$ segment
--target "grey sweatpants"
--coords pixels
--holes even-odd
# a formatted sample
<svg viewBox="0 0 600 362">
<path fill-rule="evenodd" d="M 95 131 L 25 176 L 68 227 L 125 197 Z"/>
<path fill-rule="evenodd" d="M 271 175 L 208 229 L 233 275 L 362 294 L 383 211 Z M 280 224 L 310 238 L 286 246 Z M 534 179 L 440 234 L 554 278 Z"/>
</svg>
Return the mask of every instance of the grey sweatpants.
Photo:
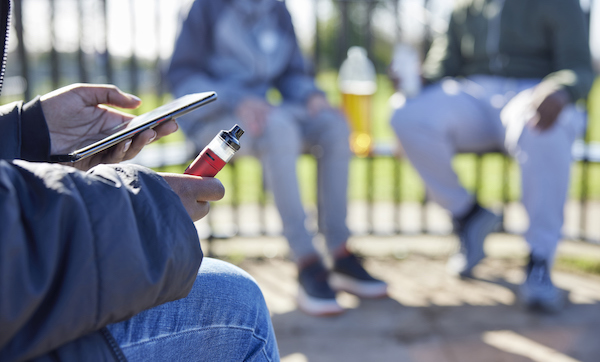
<svg viewBox="0 0 600 362">
<path fill-rule="evenodd" d="M 540 83 L 539 79 L 512 79 L 490 76 L 476 76 L 463 80 L 448 79 L 427 88 L 418 96 L 408 101 L 394 112 L 391 123 L 409 159 L 423 179 L 432 199 L 455 215 L 460 215 L 466 212 L 474 201 L 472 196 L 462 187 L 452 166 L 452 158 L 456 152 L 481 152 L 500 149 L 505 150 L 519 162 L 522 176 L 522 201 L 529 217 L 529 226 L 525 238 L 534 254 L 552 260 L 561 235 L 564 207 L 570 178 L 571 150 L 574 140 L 582 135 L 585 128 L 585 113 L 570 105 L 563 110 L 554 126 L 542 133 L 526 125 L 532 114 L 530 100 L 531 88 Z"/>
<path fill-rule="evenodd" d="M 298 260 L 318 252 L 313 243 L 313 236 L 305 226 L 306 216 L 301 199 L 297 175 L 297 159 L 302 152 L 309 151 L 317 157 L 317 165 L 319 232 L 323 234 L 330 251 L 337 249 L 346 242 L 350 234 L 346 224 L 347 202 L 348 168 L 351 154 L 348 143 L 349 133 L 347 123 L 342 114 L 334 110 L 322 112 L 312 119 L 304 107 L 294 104 L 284 104 L 273 108 L 268 117 L 266 127 L 262 135 L 256 136 L 246 132 L 241 139 L 241 148 L 235 157 L 249 154 L 258 157 L 262 164 L 268 188 L 272 191 L 283 225 L 283 232 L 289 243 L 294 259 Z M 222 129 L 230 129 L 236 122 L 244 129 L 244 125 L 233 113 L 221 113 L 208 121 L 195 121 L 194 128 L 187 124 L 182 124 L 182 128 L 201 150 Z M 190 122 L 184 118 L 183 122 Z"/>
</svg>

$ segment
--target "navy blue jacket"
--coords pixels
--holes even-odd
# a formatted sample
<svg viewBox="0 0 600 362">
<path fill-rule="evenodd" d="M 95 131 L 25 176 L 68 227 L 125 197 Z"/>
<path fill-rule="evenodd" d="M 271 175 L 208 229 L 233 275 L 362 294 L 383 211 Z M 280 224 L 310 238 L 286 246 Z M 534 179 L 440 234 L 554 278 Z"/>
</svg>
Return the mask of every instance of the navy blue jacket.
<svg viewBox="0 0 600 362">
<path fill-rule="evenodd" d="M 50 139 L 39 101 L 35 99 L 26 106 L 19 102 L 0 107 L 0 361 L 125 361 L 124 356 L 105 326 L 126 319 L 146 309 L 187 296 L 194 283 L 202 258 L 197 232 L 178 196 L 160 176 L 148 169 L 132 165 L 101 165 L 85 173 L 66 166 L 25 160 L 41 161 L 48 158 Z M 1 0 L 0 5 L 0 29 L 5 37 L 9 0 Z"/>
</svg>

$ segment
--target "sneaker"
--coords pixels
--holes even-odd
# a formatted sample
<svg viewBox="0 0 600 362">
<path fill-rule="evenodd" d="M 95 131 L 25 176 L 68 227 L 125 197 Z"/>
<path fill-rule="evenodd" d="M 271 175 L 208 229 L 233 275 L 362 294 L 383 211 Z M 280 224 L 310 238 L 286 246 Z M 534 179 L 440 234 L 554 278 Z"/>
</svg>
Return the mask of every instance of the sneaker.
<svg viewBox="0 0 600 362">
<path fill-rule="evenodd" d="M 299 309 L 308 314 L 314 316 L 327 316 L 341 314 L 345 310 L 337 303 L 335 293 L 328 283 L 328 272 L 320 259 L 300 269 L 298 274 L 299 288 L 297 300 Z"/>
<path fill-rule="evenodd" d="M 527 278 L 520 288 L 520 297 L 522 301 L 528 309 L 539 311 L 546 313 L 555 313 L 562 309 L 564 305 L 564 300 L 557 289 L 551 281 L 549 264 L 547 260 L 535 258 L 532 255 L 526 269 Z"/>
<path fill-rule="evenodd" d="M 465 277 L 472 277 L 472 270 L 485 256 L 483 245 L 484 241 L 488 234 L 497 230 L 501 223 L 501 216 L 495 214 L 477 204 L 475 204 L 471 211 L 467 215 L 461 219 L 453 219 L 455 232 L 459 238 L 460 242 L 460 249 L 458 253 L 451 257 L 448 263 L 448 269 L 452 274 L 456 274 Z"/>
<path fill-rule="evenodd" d="M 329 278 L 329 282 L 333 289 L 347 292 L 362 298 L 380 298 L 388 296 L 386 283 L 371 276 L 363 267 L 358 257 L 353 254 L 348 255 L 335 260 L 332 271 Z"/>
</svg>

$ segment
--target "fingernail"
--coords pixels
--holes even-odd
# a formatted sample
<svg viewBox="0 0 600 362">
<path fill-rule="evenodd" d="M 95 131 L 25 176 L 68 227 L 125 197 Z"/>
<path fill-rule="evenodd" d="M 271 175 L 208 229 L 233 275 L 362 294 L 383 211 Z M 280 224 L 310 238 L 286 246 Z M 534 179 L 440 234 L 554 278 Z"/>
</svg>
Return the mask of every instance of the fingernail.
<svg viewBox="0 0 600 362">
<path fill-rule="evenodd" d="M 158 134 L 154 131 L 152 132 L 154 132 L 152 137 L 147 141 L 147 145 L 148 144 L 155 140 L 155 139 L 157 135 Z"/>
<path fill-rule="evenodd" d="M 125 142 L 123 150 L 123 153 L 126 153 L 129 149 L 132 143 L 132 141 L 133 140 L 129 139 L 126 141 Z"/>
<path fill-rule="evenodd" d="M 141 102 L 141 99 L 138 97 L 134 95 L 127 93 L 127 94 L 129 97 L 130 98 L 138 102 Z"/>
</svg>

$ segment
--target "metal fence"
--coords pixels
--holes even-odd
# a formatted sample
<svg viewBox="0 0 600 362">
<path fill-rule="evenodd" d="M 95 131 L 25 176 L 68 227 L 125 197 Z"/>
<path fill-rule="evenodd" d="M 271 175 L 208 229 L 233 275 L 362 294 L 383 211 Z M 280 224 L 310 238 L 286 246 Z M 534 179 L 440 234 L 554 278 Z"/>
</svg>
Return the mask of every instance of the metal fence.
<svg viewBox="0 0 600 362">
<path fill-rule="evenodd" d="M 166 93 L 161 71 L 170 54 L 177 29 L 178 12 L 190 2 L 183 0 L 13 0 L 10 48 L 5 84 L 2 93 L 2 103 L 16 99 L 27 99 L 74 82 L 107 83 L 115 84 L 125 91 L 142 95 L 152 94 L 163 97 Z M 315 73 L 328 69 L 338 69 L 349 47 L 356 44 L 364 47 L 380 72 L 385 72 L 393 44 L 401 39 L 417 42 L 424 53 L 435 33 L 443 29 L 449 1 L 439 0 L 286 0 L 291 11 L 302 1 L 301 11 L 292 12 L 297 28 L 302 28 L 303 47 Z M 363 226 L 356 233 L 389 234 L 449 231 L 447 216 L 424 198 L 415 203 L 405 203 L 402 197 L 404 173 L 411 172 L 406 160 L 396 159 L 388 147 L 364 160 L 364 200 L 355 208 Z M 596 146 L 588 140 L 575 146 L 574 153 L 578 161 L 579 195 L 569 202 L 566 231 L 568 237 L 595 242 L 600 241 L 600 231 L 594 221 L 600 213 L 597 203 L 590 196 L 590 188 L 600 157 Z M 393 170 L 390 182 L 393 186 L 390 205 L 376 201 L 375 165 L 378 160 L 388 160 Z M 501 204 L 495 206 L 512 214 L 519 204 L 511 202 L 510 187 L 511 159 L 504 157 L 502 163 L 502 189 Z M 259 198 L 260 212 L 251 214 L 258 217 L 257 226 L 252 233 L 268 234 L 273 210 L 264 193 Z M 234 233 L 243 233 L 244 228 L 238 227 L 244 215 L 243 205 L 234 196 L 227 212 Z M 483 165 L 487 156 L 473 155 L 474 192 L 483 188 Z M 180 163 L 190 156 L 190 149 L 182 145 L 172 145 L 174 157 L 159 164 L 148 162 L 150 166 L 160 167 L 170 163 Z M 505 221 L 506 231 L 519 231 L 523 226 L 511 227 L 511 221 Z M 152 159 L 158 153 L 149 149 L 144 157 Z M 380 219 L 387 219 L 387 227 L 377 227 Z M 299 19 L 307 20 L 308 25 L 302 25 Z M 157 152 L 164 154 L 166 145 Z"/>
</svg>

